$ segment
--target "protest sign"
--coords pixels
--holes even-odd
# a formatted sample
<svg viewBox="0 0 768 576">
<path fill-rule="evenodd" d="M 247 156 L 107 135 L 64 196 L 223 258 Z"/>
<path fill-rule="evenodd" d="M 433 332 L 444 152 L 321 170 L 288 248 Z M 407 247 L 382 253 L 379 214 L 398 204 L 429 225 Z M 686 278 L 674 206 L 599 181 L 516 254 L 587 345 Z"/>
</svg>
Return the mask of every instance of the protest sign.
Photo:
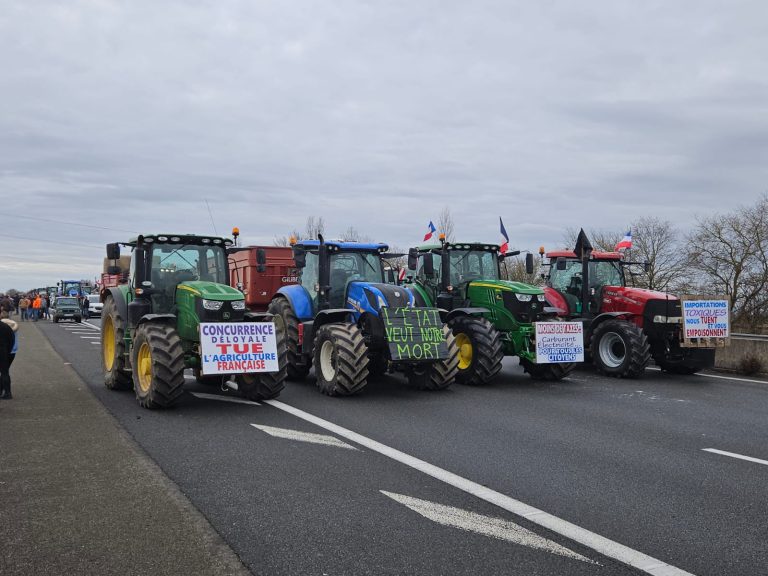
<svg viewBox="0 0 768 576">
<path fill-rule="evenodd" d="M 536 342 L 536 364 L 584 362 L 583 326 L 582 322 L 535 322 Z"/>
<path fill-rule="evenodd" d="M 444 359 L 448 357 L 448 350 L 442 330 L 443 324 L 439 312 L 436 308 L 394 308 L 382 307 L 381 311 L 392 361 L 423 361 Z"/>
<path fill-rule="evenodd" d="M 270 322 L 224 322 L 220 323 L 200 323 L 201 367 L 203 375 L 236 374 L 242 373 L 275 372 L 279 370 L 276 330 L 274 324 Z"/>
<path fill-rule="evenodd" d="M 695 339 L 718 339 L 722 340 L 730 338 L 729 303 L 728 299 L 690 299 L 683 297 L 681 302 L 683 321 L 683 339 L 685 343 Z"/>
</svg>

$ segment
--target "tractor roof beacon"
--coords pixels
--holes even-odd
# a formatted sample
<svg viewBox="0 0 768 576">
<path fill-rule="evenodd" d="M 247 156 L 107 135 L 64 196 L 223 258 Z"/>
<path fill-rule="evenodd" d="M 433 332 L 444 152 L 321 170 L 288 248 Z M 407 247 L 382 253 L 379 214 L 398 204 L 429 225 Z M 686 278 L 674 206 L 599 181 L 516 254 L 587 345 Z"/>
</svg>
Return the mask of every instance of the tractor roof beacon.
<svg viewBox="0 0 768 576">
<path fill-rule="evenodd" d="M 624 261 L 622 252 L 603 252 L 594 250 L 586 234 L 581 230 L 574 250 L 551 251 L 547 253 L 549 271 L 545 290 L 547 299 L 562 317 L 584 323 L 585 346 L 598 370 L 607 375 L 618 377 L 637 377 L 642 375 L 651 358 L 664 370 L 671 373 L 690 374 L 714 365 L 714 348 L 688 348 L 681 346 L 682 313 L 680 300 L 671 294 L 627 286 L 625 270 L 637 267 L 645 267 L 645 263 Z"/>
<path fill-rule="evenodd" d="M 384 244 L 332 241 L 326 242 L 321 235 L 318 240 L 305 240 L 293 245 L 294 262 L 300 271 L 298 284 L 281 287 L 274 296 L 269 308 L 285 335 L 288 352 L 288 375 L 293 378 L 305 377 L 314 363 L 319 391 L 332 396 L 356 394 L 367 384 L 369 373 L 380 374 L 395 370 L 404 372 L 410 381 L 426 389 L 444 389 L 454 382 L 458 361 L 458 350 L 437 309 L 414 306 L 414 295 L 409 289 L 386 283 L 383 263 L 387 256 L 388 245 Z"/>
<path fill-rule="evenodd" d="M 410 282 L 420 304 L 433 305 L 448 311 L 447 318 L 460 350 L 458 381 L 471 385 L 479 385 L 490 381 L 500 372 L 503 356 L 518 356 L 524 369 L 535 379 L 559 380 L 572 371 L 576 364 L 568 363 L 536 364 L 535 322 L 552 321 L 556 315 L 546 305 L 542 288 L 519 282 L 502 280 L 500 272 L 500 260 L 520 253 L 512 252 L 500 255 L 498 245 L 491 243 L 465 242 L 446 242 L 441 236 L 440 243 L 424 244 L 409 250 Z M 533 272 L 532 254 L 527 254 L 526 269 Z"/>
<path fill-rule="evenodd" d="M 245 397 L 255 400 L 276 397 L 285 386 L 285 348 L 278 335 L 277 343 L 279 368 L 277 372 L 252 371 L 206 377 L 201 370 L 200 322 L 271 321 L 270 315 L 247 312 L 242 293 L 228 285 L 229 276 L 226 249 L 233 242 L 226 238 L 185 234 L 145 234 L 124 243 L 108 244 L 100 296 L 103 303 L 101 335 L 102 362 L 106 386 L 111 389 L 134 389 L 139 405 L 148 408 L 165 408 L 175 403 L 181 395 L 185 368 L 194 369 L 200 381 L 221 384 L 234 375 L 239 392 Z M 120 244 L 131 249 L 130 261 L 120 257 Z"/>
</svg>

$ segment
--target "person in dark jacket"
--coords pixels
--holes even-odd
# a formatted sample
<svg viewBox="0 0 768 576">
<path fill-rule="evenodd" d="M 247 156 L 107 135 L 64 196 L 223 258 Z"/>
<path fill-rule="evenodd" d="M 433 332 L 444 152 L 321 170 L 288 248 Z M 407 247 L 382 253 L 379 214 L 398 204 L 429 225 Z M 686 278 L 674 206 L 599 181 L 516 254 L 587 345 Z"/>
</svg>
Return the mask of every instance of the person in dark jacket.
<svg viewBox="0 0 768 576">
<path fill-rule="evenodd" d="M 10 367 L 15 357 L 16 349 L 16 336 L 14 328 L 17 328 L 16 323 L 8 319 L 7 313 L 3 310 L 0 314 L 0 399 L 12 399 L 11 388 Z"/>
</svg>

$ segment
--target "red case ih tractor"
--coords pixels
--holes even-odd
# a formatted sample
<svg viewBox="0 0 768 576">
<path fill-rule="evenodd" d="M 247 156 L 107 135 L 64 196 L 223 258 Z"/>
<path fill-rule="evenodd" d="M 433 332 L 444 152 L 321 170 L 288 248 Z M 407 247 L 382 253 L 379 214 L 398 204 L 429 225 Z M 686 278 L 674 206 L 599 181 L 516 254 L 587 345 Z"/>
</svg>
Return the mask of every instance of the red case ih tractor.
<svg viewBox="0 0 768 576">
<path fill-rule="evenodd" d="M 670 373 L 691 374 L 714 365 L 715 347 L 681 347 L 682 316 L 680 299 L 667 293 L 626 286 L 625 269 L 629 266 L 644 265 L 636 262 L 625 262 L 621 252 L 596 252 L 582 229 L 574 251 L 554 251 L 547 253 L 549 269 L 545 291 L 548 302 L 561 311 L 560 315 L 584 323 L 585 348 L 598 370 L 607 375 L 618 377 L 636 377 L 641 375 L 652 357 L 660 368 Z"/>
</svg>

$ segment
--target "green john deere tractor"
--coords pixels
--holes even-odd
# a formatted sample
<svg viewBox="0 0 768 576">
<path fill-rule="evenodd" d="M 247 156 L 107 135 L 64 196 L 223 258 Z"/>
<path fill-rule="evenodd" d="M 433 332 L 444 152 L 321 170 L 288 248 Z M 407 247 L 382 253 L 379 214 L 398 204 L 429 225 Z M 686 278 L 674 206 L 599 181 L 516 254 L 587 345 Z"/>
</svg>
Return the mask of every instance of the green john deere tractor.
<svg viewBox="0 0 768 576">
<path fill-rule="evenodd" d="M 244 337 L 245 329 L 274 330 L 274 324 L 244 326 L 242 322 L 271 322 L 271 315 L 247 311 L 243 294 L 228 285 L 229 273 L 226 249 L 233 243 L 230 239 L 209 236 L 161 234 L 146 234 L 121 245 L 132 248 L 128 283 L 102 286 L 101 294 L 103 305 L 101 335 L 102 362 L 106 386 L 111 389 L 134 389 L 139 404 L 146 408 L 163 408 L 171 406 L 183 393 L 184 369 L 193 368 L 201 381 L 215 381 L 223 386 L 233 375 L 240 394 L 252 400 L 275 398 L 283 388 L 286 377 L 283 336 L 277 331 L 276 353 L 265 355 L 261 345 L 252 345 L 253 336 Z M 211 334 L 240 334 L 238 337 L 218 336 L 221 343 L 220 354 L 208 354 L 204 363 L 201 347 L 201 326 Z M 107 272 L 113 272 L 120 258 L 120 243 L 107 244 L 107 258 L 115 263 Z M 266 371 L 265 356 L 274 369 L 276 358 L 278 370 Z"/>
<path fill-rule="evenodd" d="M 417 296 L 417 306 L 434 306 L 448 311 L 448 322 L 460 351 L 457 381 L 464 384 L 477 385 L 487 383 L 500 372 L 503 356 L 518 356 L 524 369 L 533 379 L 560 380 L 574 369 L 575 363 L 536 363 L 535 322 L 556 321 L 556 310 L 549 308 L 542 289 L 520 282 L 501 280 L 500 259 L 520 254 L 514 251 L 499 257 L 499 245 L 483 243 L 449 243 L 441 239 L 440 243 L 425 244 L 409 250 L 408 267 L 411 271 L 408 280 Z M 526 268 L 531 274 L 533 267 L 533 256 L 528 254 Z"/>
</svg>

